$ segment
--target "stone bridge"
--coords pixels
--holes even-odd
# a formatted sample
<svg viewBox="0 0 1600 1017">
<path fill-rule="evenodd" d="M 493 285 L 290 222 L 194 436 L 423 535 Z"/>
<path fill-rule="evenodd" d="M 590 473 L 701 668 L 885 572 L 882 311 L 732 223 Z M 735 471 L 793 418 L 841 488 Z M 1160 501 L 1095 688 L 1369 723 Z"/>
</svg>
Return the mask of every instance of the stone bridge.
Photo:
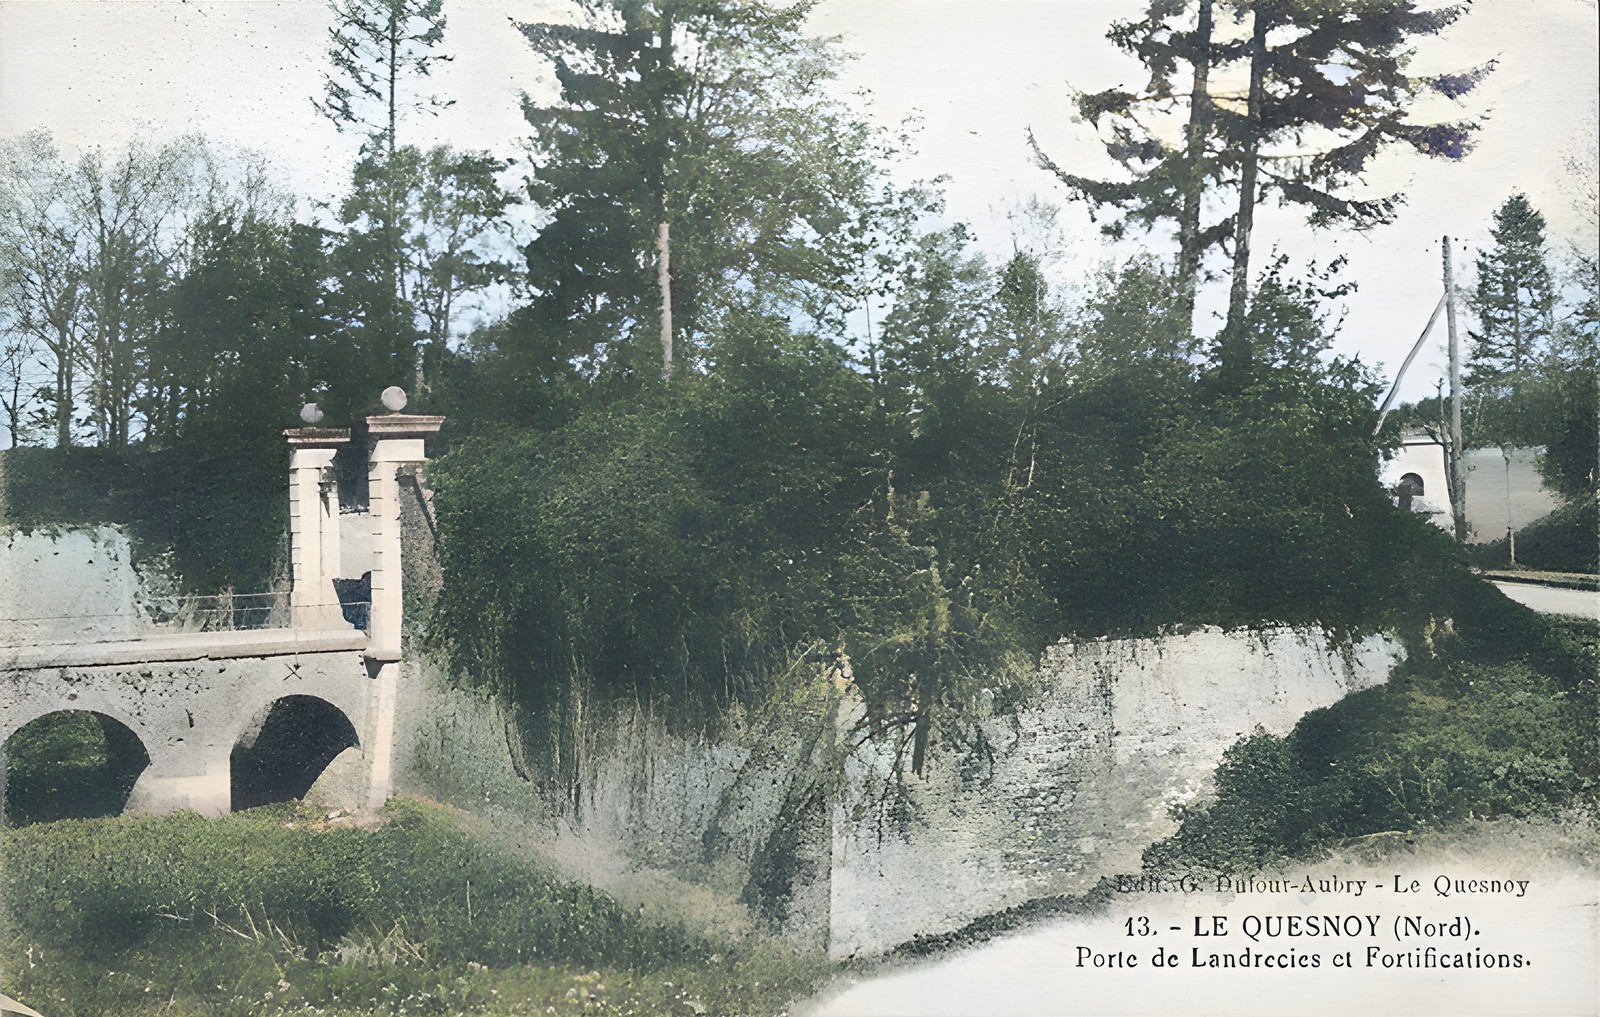
<svg viewBox="0 0 1600 1017">
<path fill-rule="evenodd" d="M 186 808 L 206 815 L 303 794 L 331 762 L 332 796 L 347 807 L 377 806 L 390 795 L 402 617 L 401 498 L 426 495 L 419 480 L 408 493 L 404 476 L 425 461 L 424 438 L 437 432 L 443 418 L 393 413 L 368 418 L 367 512 L 341 512 L 333 464 L 337 453 L 351 444 L 349 431 L 310 427 L 285 431 L 290 453 L 290 588 L 273 625 L 217 631 L 165 631 L 134 606 L 137 578 L 118 558 L 117 542 L 82 533 L 12 538 L 0 552 L 0 741 L 43 717 L 71 710 L 92 714 L 106 730 L 118 725 L 137 739 L 149 759 L 124 807 L 127 812 L 162 813 Z M 364 630 L 346 619 L 350 597 L 342 603 L 334 580 L 369 578 L 371 594 Z M 275 758 L 255 759 L 249 776 L 241 777 L 239 761 L 270 749 Z M 386 406 L 404 408 L 403 392 L 385 392 Z"/>
</svg>

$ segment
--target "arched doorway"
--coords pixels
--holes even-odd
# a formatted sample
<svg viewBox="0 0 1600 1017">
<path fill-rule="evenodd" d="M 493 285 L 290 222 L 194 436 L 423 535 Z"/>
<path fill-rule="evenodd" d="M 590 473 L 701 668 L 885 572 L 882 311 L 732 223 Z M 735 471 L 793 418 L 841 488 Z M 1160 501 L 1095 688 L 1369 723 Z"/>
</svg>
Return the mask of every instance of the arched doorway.
<svg viewBox="0 0 1600 1017">
<path fill-rule="evenodd" d="M 1400 510 L 1408 512 L 1413 511 L 1413 502 L 1415 498 L 1422 497 L 1425 493 L 1423 478 L 1418 474 L 1411 471 L 1402 476 L 1396 488 L 1397 503 Z"/>
<path fill-rule="evenodd" d="M 302 798 L 334 758 L 346 749 L 360 744 L 353 725 L 343 712 L 321 698 L 293 694 L 273 702 L 259 728 L 246 733 L 233 747 L 230 759 L 231 807 L 234 811 Z"/>
<path fill-rule="evenodd" d="M 149 763 L 149 756 L 138 735 L 121 722 L 103 713 L 66 709 L 38 717 L 13 733 L 4 743 L 0 779 L 4 786 L 4 819 L 9 827 L 70 818 L 94 818 L 120 815 L 139 776 Z"/>
</svg>

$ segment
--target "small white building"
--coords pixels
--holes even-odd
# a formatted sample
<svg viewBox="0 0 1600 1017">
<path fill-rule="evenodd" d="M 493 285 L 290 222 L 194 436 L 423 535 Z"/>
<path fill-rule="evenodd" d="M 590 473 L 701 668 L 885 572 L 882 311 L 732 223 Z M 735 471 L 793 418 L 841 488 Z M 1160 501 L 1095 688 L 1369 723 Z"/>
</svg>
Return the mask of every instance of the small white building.
<svg viewBox="0 0 1600 1017">
<path fill-rule="evenodd" d="M 1453 528 L 1446 469 L 1445 449 L 1442 444 L 1424 432 L 1405 433 L 1400 450 L 1380 471 L 1380 481 L 1392 494 L 1397 505 L 1425 515 L 1435 524 L 1446 530 Z"/>
<path fill-rule="evenodd" d="M 1489 542 L 1506 536 L 1508 529 L 1519 530 L 1559 507 L 1561 501 L 1545 487 L 1536 467 L 1542 448 L 1512 448 L 1509 459 L 1497 448 L 1482 448 L 1465 451 L 1462 462 L 1467 484 L 1467 519 L 1471 542 Z M 1380 470 L 1380 482 L 1389 490 L 1397 506 L 1409 493 L 1411 510 L 1427 514 L 1433 523 L 1448 531 L 1453 529 L 1443 445 L 1424 432 L 1406 433 L 1397 455 Z"/>
</svg>

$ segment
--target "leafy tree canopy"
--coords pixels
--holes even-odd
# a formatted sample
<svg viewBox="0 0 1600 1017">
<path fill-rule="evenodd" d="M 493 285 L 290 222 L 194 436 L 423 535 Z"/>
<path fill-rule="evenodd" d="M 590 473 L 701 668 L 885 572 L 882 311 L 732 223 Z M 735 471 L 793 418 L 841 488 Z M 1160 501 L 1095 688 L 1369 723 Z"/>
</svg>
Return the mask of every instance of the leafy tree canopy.
<svg viewBox="0 0 1600 1017">
<path fill-rule="evenodd" d="M 1453 74 L 1418 78 L 1407 70 L 1416 40 L 1440 33 L 1466 12 L 1466 4 L 1427 9 L 1411 0 L 1366 0 L 1337 4 L 1300 0 L 1153 0 L 1142 19 L 1115 23 L 1106 35 L 1113 44 L 1145 65 L 1151 80 L 1137 91 L 1118 88 L 1076 96 L 1078 114 L 1101 131 L 1106 152 L 1122 170 L 1117 177 L 1096 179 L 1059 166 L 1034 143 L 1036 160 L 1065 184 L 1070 195 L 1107 216 L 1104 231 L 1117 237 L 1170 222 L 1176 227 L 1178 280 L 1190 295 L 1202 274 L 1205 255 L 1218 246 L 1232 249 L 1230 325 L 1238 324 L 1251 277 L 1249 251 L 1254 206 L 1268 200 L 1305 207 L 1310 224 L 1362 230 L 1392 221 L 1404 196 L 1355 197 L 1363 176 L 1375 156 L 1396 144 L 1433 157 L 1460 159 L 1471 150 L 1472 120 L 1425 123 L 1410 118 L 1413 105 L 1426 92 L 1458 100 L 1487 75 L 1493 64 Z M 1160 126 L 1175 119 L 1182 125 L 1176 142 Z M 1230 21 L 1244 28 L 1244 36 L 1224 30 Z"/>
<path fill-rule="evenodd" d="M 720 321 L 739 312 L 824 314 L 839 281 L 865 256 L 872 209 L 882 201 L 881 139 L 848 108 L 823 96 L 820 86 L 834 76 L 839 57 L 831 44 L 802 33 L 810 2 L 781 7 L 741 0 L 664 0 L 658 3 L 589 0 L 576 4 L 581 25 L 538 23 L 519 26 L 533 49 L 550 63 L 561 91 L 555 103 L 523 102 L 534 132 L 531 196 L 549 218 L 527 249 L 527 279 L 535 295 L 512 329 L 520 348 L 535 359 L 552 346 L 560 359 L 579 358 L 590 373 L 621 379 L 645 377 L 666 352 L 651 344 L 670 308 L 670 335 L 686 364 L 711 356 Z M 662 248 L 662 225 L 670 227 L 669 248 Z M 666 281 L 659 271 L 670 255 Z"/>
</svg>

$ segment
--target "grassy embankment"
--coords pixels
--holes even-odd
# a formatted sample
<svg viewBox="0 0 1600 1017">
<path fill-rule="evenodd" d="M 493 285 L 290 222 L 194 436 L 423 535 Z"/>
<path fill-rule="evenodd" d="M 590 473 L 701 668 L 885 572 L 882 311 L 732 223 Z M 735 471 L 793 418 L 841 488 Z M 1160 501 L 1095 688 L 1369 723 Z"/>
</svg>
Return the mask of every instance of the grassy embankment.
<svg viewBox="0 0 1600 1017">
<path fill-rule="evenodd" d="M 1183 824 L 1174 836 L 1146 851 L 1146 868 L 1169 872 L 1189 868 L 1252 872 L 1286 859 L 1315 858 L 1364 838 L 1450 828 L 1457 823 L 1513 817 L 1595 815 L 1600 773 L 1600 712 L 1597 706 L 1596 623 L 1538 615 L 1509 601 L 1485 582 L 1468 581 L 1457 586 L 1449 604 L 1440 604 L 1439 621 L 1407 636 L 1409 658 L 1394 670 L 1387 683 L 1306 715 L 1286 738 L 1259 733 L 1235 743 L 1216 770 L 1216 800 L 1178 812 Z"/>
<path fill-rule="evenodd" d="M 71 820 L 4 832 L 4 905 L 0 912 L 5 991 L 51 1017 L 111 1017 L 319 1013 L 346 1017 L 409 1014 L 775 1014 L 815 987 L 830 970 L 828 962 L 758 938 L 727 942 L 694 927 L 693 919 L 630 909 L 592 887 L 566 881 L 471 817 L 432 805 L 397 799 L 370 825 L 330 822 L 302 807 L 269 807 L 210 821 L 186 813 L 162 818 Z"/>
</svg>

